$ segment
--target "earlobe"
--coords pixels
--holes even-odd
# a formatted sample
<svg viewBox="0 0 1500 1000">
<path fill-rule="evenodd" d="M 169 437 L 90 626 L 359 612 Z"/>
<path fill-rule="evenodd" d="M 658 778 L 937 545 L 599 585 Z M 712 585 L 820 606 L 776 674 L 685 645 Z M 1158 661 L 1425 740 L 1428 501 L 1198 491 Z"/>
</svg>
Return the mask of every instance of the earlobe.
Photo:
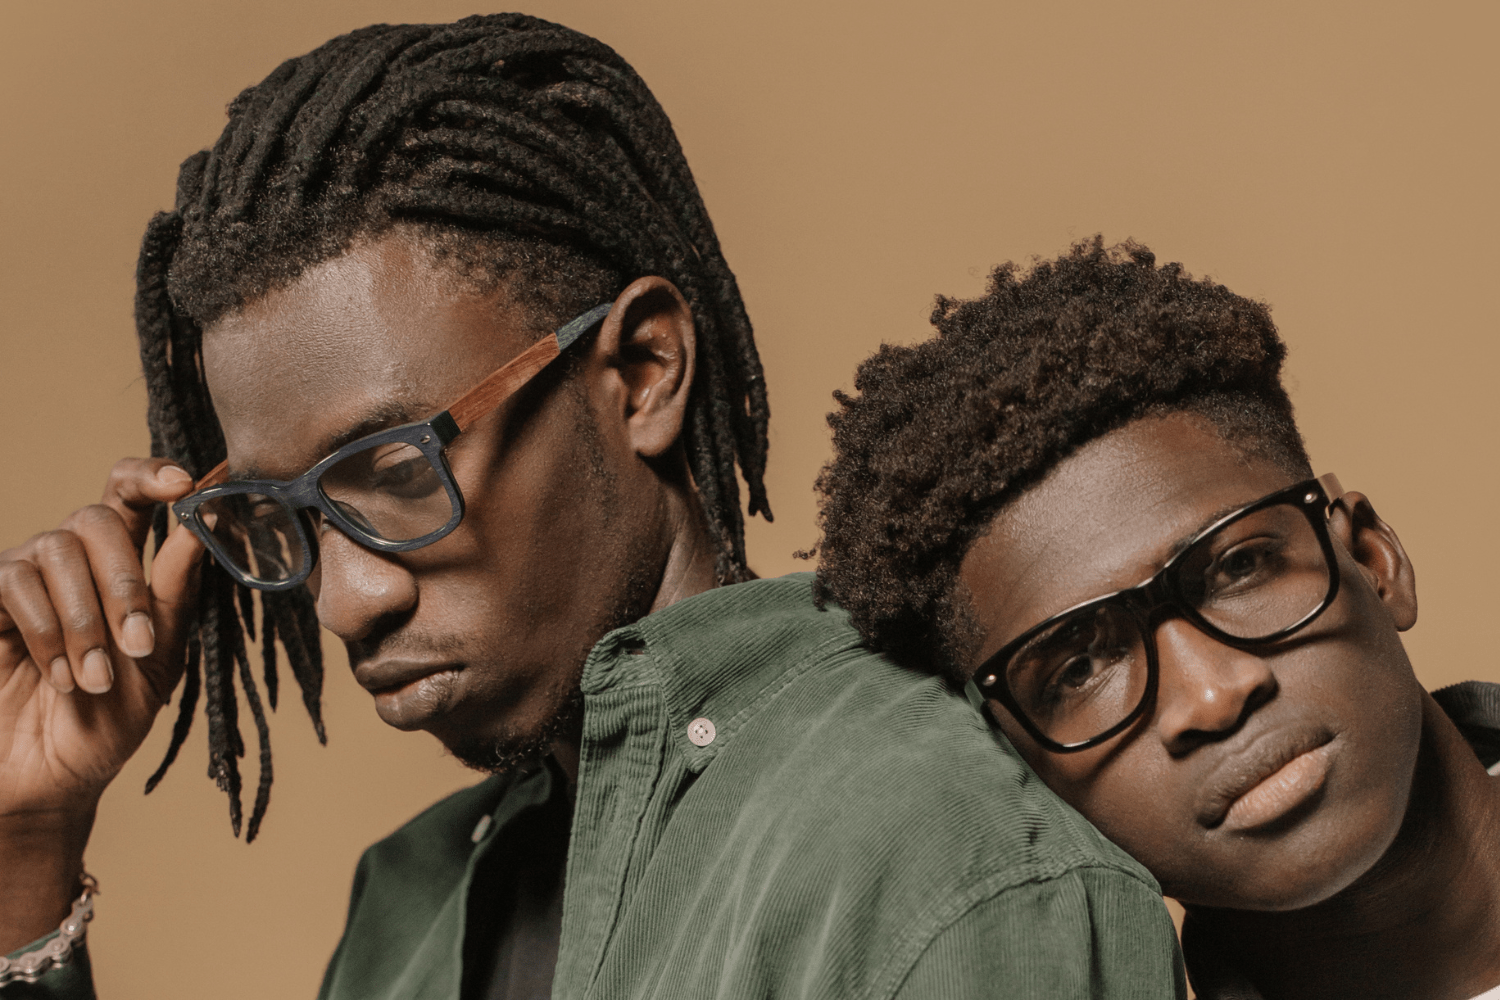
<svg viewBox="0 0 1500 1000">
<path fill-rule="evenodd" d="M 619 378 L 618 417 L 623 420 L 632 449 L 643 458 L 656 458 L 669 450 L 681 436 L 695 368 L 696 335 L 691 311 L 678 289 L 664 278 L 652 276 L 635 280 L 621 293 L 600 331 L 598 346 L 608 369 Z"/>
<path fill-rule="evenodd" d="M 1357 492 L 1345 493 L 1335 505 L 1329 524 L 1330 530 L 1349 552 L 1376 594 L 1391 613 L 1398 632 L 1410 629 L 1417 621 L 1417 602 L 1414 568 L 1394 530 L 1378 516 L 1367 497 Z"/>
</svg>

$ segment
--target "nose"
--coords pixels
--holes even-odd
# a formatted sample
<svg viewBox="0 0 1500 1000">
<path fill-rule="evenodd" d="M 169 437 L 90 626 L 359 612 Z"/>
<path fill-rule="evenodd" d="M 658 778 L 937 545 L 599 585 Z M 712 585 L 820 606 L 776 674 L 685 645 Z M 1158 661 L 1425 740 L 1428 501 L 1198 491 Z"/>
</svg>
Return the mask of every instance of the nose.
<svg viewBox="0 0 1500 1000">
<path fill-rule="evenodd" d="M 319 559 L 307 583 L 314 596 L 319 622 L 346 643 L 362 641 L 384 620 L 409 614 L 417 605 L 418 587 L 414 575 L 394 557 L 375 552 L 354 542 L 336 529 L 324 527 L 319 538 Z"/>
<path fill-rule="evenodd" d="M 1156 727 L 1167 749 L 1175 755 L 1234 732 L 1249 714 L 1276 695 L 1277 681 L 1267 662 L 1253 653 L 1228 646 L 1205 634 L 1186 620 L 1176 618 L 1160 623 L 1155 632 L 1159 672 Z"/>
</svg>

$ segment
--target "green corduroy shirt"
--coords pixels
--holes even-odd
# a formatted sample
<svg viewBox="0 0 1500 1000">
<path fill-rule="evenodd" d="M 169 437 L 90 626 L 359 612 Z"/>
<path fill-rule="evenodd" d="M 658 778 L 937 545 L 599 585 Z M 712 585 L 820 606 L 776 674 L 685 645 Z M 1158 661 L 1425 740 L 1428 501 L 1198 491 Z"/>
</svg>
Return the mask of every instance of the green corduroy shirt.
<svg viewBox="0 0 1500 1000">
<path fill-rule="evenodd" d="M 963 697 L 935 678 L 906 669 L 864 648 L 843 611 L 814 608 L 809 574 L 730 586 L 698 595 L 609 634 L 592 651 L 583 670 L 585 717 L 553 997 L 730 1000 L 745 998 L 1181 998 L 1185 991 L 1177 940 L 1154 879 L 1049 791 Z M 471 876 L 477 863 L 552 789 L 544 768 L 522 779 L 493 778 L 442 801 L 366 852 L 357 868 L 346 930 L 321 986 L 322 1000 L 459 1000 Z M 93 992 L 79 969 L 49 975 L 36 995 L 81 1000 Z"/>
</svg>

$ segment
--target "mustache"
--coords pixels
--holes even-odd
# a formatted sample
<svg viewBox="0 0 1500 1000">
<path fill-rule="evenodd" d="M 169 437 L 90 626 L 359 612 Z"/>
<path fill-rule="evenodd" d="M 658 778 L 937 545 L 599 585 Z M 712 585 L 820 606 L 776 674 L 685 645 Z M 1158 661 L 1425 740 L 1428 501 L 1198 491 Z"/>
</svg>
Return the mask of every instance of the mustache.
<svg viewBox="0 0 1500 1000">
<path fill-rule="evenodd" d="M 351 668 L 374 659 L 406 659 L 417 660 L 440 659 L 463 651 L 465 644 L 463 639 L 450 633 L 440 634 L 400 627 L 401 623 L 394 623 L 389 627 L 372 633 L 361 639 L 345 643 Z"/>
</svg>

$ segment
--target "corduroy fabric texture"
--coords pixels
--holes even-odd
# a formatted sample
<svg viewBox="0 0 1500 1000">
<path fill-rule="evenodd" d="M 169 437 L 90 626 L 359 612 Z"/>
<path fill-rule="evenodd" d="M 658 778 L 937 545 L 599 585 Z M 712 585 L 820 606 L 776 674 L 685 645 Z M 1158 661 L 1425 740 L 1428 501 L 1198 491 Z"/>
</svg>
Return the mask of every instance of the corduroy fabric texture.
<svg viewBox="0 0 1500 1000">
<path fill-rule="evenodd" d="M 1180 953 L 1155 881 L 1047 790 L 965 699 L 934 677 L 908 670 L 864 648 L 842 610 L 814 608 L 811 574 L 720 587 L 605 636 L 584 666 L 585 728 L 566 879 L 562 938 L 553 990 L 554 998 L 733 1000 L 774 997 L 963 1000 L 967 998 L 1172 998 L 1186 995 Z M 470 874 L 501 831 L 551 792 L 546 769 L 516 781 L 491 779 L 440 803 L 367 852 L 359 865 L 346 933 L 324 979 L 323 1000 L 460 1000 L 465 907 Z M 714 740 L 698 747 L 687 736 L 697 718 L 713 722 Z M 470 835 L 486 814 L 494 820 L 477 846 Z"/>
<path fill-rule="evenodd" d="M 1469 681 L 1455 684 L 1433 691 L 1432 696 L 1457 727 L 1487 768 L 1493 768 L 1500 760 L 1500 683 Z"/>
</svg>

